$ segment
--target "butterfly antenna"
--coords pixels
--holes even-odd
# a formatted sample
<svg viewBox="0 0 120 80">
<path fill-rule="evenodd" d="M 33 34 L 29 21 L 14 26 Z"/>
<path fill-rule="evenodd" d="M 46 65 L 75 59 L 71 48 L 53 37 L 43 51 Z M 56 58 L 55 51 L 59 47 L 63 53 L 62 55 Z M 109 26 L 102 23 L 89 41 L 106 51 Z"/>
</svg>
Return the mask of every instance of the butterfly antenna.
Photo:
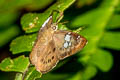
<svg viewBox="0 0 120 80">
<path fill-rule="evenodd" d="M 78 33 L 84 29 L 86 27 L 84 26 L 82 27 L 81 27 L 73 31 L 73 32 Z"/>
<path fill-rule="evenodd" d="M 63 17 L 63 12 L 59 12 L 60 14 L 56 21 L 58 23 Z"/>
<path fill-rule="evenodd" d="M 60 24 L 65 24 L 69 22 L 70 21 L 65 21 L 63 22 L 58 23 Z"/>
</svg>

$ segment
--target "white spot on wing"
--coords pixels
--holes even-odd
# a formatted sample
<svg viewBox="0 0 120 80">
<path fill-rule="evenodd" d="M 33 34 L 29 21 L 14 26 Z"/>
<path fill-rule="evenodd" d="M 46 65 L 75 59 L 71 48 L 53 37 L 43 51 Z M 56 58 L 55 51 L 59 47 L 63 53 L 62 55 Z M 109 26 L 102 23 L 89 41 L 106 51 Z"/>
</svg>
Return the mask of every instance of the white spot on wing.
<svg viewBox="0 0 120 80">
<path fill-rule="evenodd" d="M 47 24 L 52 17 L 51 15 L 44 23 L 42 26 L 42 28 Z"/>
<path fill-rule="evenodd" d="M 67 48 L 68 47 L 68 43 L 66 41 L 64 44 L 64 48 Z"/>
<path fill-rule="evenodd" d="M 70 41 L 70 37 L 72 37 L 70 35 L 66 35 L 65 38 L 66 41 Z"/>
</svg>

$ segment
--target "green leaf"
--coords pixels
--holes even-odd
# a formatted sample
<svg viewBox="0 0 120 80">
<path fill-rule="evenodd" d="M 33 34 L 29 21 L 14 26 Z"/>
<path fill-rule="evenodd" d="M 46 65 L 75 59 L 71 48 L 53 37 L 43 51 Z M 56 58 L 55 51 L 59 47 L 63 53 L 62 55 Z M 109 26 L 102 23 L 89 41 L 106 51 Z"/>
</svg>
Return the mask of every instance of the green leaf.
<svg viewBox="0 0 120 80">
<path fill-rule="evenodd" d="M 24 78 L 24 80 L 36 80 L 37 78 L 40 78 L 42 75 L 40 72 L 36 71 L 35 67 L 30 67 L 28 68 L 27 72 L 24 72 L 25 74 L 18 73 L 16 74 L 15 80 L 23 80 L 23 78 Z M 24 77 L 23 77 L 24 76 Z"/>
<path fill-rule="evenodd" d="M 48 8 L 46 12 L 53 10 L 65 11 L 64 10 L 66 9 L 76 1 L 74 0 L 57 0 L 57 2 L 49 8 Z"/>
<path fill-rule="evenodd" d="M 79 9 L 80 8 L 87 5 L 89 6 L 96 2 L 96 0 L 77 0 L 76 5 Z"/>
<path fill-rule="evenodd" d="M 30 3 L 32 0 L 11 0 L 13 1 L 9 1 L 9 3 L 6 1 L 3 2 L 0 6 L 0 8 L 2 8 L 0 11 L 5 12 L 3 11 L 8 11 L 12 10 L 13 11 L 19 9 L 24 6 Z"/>
<path fill-rule="evenodd" d="M 70 77 L 70 74 L 66 74 L 62 73 L 64 74 L 61 74 L 57 73 L 59 74 L 53 73 L 48 73 L 44 75 L 41 75 L 43 76 L 39 79 L 36 80 L 64 80 L 69 77 Z"/>
<path fill-rule="evenodd" d="M 22 80 L 22 73 L 17 73 L 15 77 L 15 80 Z"/>
<path fill-rule="evenodd" d="M 81 76 L 81 80 L 88 80 L 92 78 L 96 75 L 97 71 L 97 68 L 95 66 L 91 65 L 87 65 L 87 67 L 85 68 L 86 69 L 81 72 L 82 73 Z"/>
<path fill-rule="evenodd" d="M 36 38 L 37 34 L 33 34 L 31 35 L 27 35 L 21 36 L 12 41 L 12 43 L 10 45 L 10 52 L 11 50 L 13 54 L 16 54 L 27 51 L 31 51 L 34 44 L 34 40 L 35 41 L 37 37 Z"/>
<path fill-rule="evenodd" d="M 113 57 L 112 56 L 108 51 L 97 49 L 96 52 L 97 53 L 92 55 L 90 60 L 88 61 L 91 63 L 96 66 L 101 70 L 104 72 L 106 72 L 110 70 L 113 64 Z"/>
<path fill-rule="evenodd" d="M 17 27 L 19 26 L 14 25 L 16 26 L 11 26 L 7 29 L 0 30 L 0 47 L 1 47 L 10 41 L 13 37 L 17 36 L 20 32 L 19 28 Z"/>
<path fill-rule="evenodd" d="M 88 80 L 95 76 L 97 72 L 97 71 L 96 67 L 91 65 L 86 65 L 88 66 L 76 74 L 66 80 Z"/>
<path fill-rule="evenodd" d="M 42 74 L 40 72 L 36 71 L 35 67 L 30 67 L 24 78 L 24 80 L 34 80 L 41 77 Z"/>
<path fill-rule="evenodd" d="M 14 12 L 11 11 L 7 12 L 0 12 L 0 17 L 1 15 L 0 22 L 0 28 L 3 27 L 1 28 L 10 27 L 9 25 L 13 24 L 18 17 L 19 16 L 19 12 Z M 0 9 L 1 9 L 1 8 L 0 7 Z"/>
<path fill-rule="evenodd" d="M 23 30 L 27 33 L 35 32 L 38 31 L 46 19 L 49 17 L 50 13 L 51 12 L 47 13 L 39 13 L 41 14 L 35 13 L 29 13 L 25 15 L 21 18 L 21 23 Z"/>
<path fill-rule="evenodd" d="M 25 6 L 30 10 L 39 10 L 46 7 L 47 6 L 51 4 L 54 0 L 32 0 L 30 4 L 27 5 L 29 6 Z M 23 1 L 24 1 L 25 0 L 23 0 Z M 31 0 L 29 0 L 29 1 L 30 1 Z"/>
<path fill-rule="evenodd" d="M 0 11 L 4 12 L 2 11 L 6 12 L 4 11 L 10 11 L 10 10 L 14 11 L 18 10 L 22 8 L 27 8 L 29 10 L 36 10 L 41 9 L 47 6 L 55 0 L 11 0 L 11 2 L 10 0 L 8 4 L 7 1 L 2 1 L 0 4 L 0 8 L 1 10 Z"/>
<path fill-rule="evenodd" d="M 111 18 L 109 22 L 108 23 L 106 28 L 109 29 L 115 29 L 120 28 L 120 21 L 119 23 L 120 19 L 120 14 L 114 14 Z"/>
<path fill-rule="evenodd" d="M 114 12 L 119 13 L 120 11 L 120 2 L 119 0 L 117 7 L 116 6 L 116 11 Z"/>
<path fill-rule="evenodd" d="M 99 46 L 105 48 L 113 49 L 118 50 L 120 50 L 120 32 L 108 32 L 104 33 L 104 35 L 105 36 L 101 37 L 100 43 L 99 41 Z"/>
<path fill-rule="evenodd" d="M 81 75 L 79 71 L 77 74 L 76 74 L 71 77 L 70 77 L 67 79 L 65 80 L 82 80 L 80 79 Z"/>
<path fill-rule="evenodd" d="M 13 60 L 9 58 L 4 59 L 0 64 L 0 70 L 5 71 L 10 71 L 23 72 L 26 70 L 29 65 L 29 58 L 28 57 L 20 56 L 20 57 L 13 59 Z"/>
<path fill-rule="evenodd" d="M 62 11 L 63 11 L 71 5 L 75 0 L 65 0 L 67 1 L 62 0 L 58 0 L 54 5 L 49 8 L 48 7 L 48 11 L 47 9 L 44 13 L 37 13 L 39 14 L 35 13 L 31 13 L 27 14 L 22 17 L 21 22 L 23 30 L 27 33 L 35 32 L 39 30 L 42 25 L 45 21 L 50 15 L 53 10 Z"/>
</svg>

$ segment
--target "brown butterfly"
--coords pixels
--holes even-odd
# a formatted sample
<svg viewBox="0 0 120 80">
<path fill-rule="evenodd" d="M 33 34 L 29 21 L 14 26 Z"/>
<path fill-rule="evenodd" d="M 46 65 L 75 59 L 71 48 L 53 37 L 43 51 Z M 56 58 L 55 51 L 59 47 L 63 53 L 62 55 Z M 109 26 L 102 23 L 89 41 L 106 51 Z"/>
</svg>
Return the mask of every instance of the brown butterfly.
<svg viewBox="0 0 120 80">
<path fill-rule="evenodd" d="M 74 54 L 79 51 L 86 45 L 87 41 L 85 38 L 78 34 L 70 31 L 62 30 L 57 30 L 57 27 L 58 23 L 53 23 L 53 18 L 51 15 L 44 23 L 40 29 L 38 35 L 37 39 L 32 50 L 30 54 L 30 60 L 33 65 L 35 65 L 35 66 L 37 70 L 38 71 L 44 74 L 44 73 L 48 72 L 53 68 L 54 68 L 59 61 L 60 60 L 61 60 Z"/>
</svg>

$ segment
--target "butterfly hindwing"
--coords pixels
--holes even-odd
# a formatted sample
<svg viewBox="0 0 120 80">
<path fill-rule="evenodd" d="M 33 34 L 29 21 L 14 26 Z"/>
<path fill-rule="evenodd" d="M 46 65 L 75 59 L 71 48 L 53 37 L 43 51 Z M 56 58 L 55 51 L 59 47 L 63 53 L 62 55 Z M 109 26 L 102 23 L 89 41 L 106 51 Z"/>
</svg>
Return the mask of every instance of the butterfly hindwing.
<svg viewBox="0 0 120 80">
<path fill-rule="evenodd" d="M 57 48 L 58 52 L 57 54 L 59 59 L 63 59 L 74 54 L 82 49 L 85 45 L 87 41 L 85 38 L 78 34 L 70 31 L 62 30 L 57 30 L 54 34 L 53 39 L 55 43 L 55 47 Z"/>
</svg>

